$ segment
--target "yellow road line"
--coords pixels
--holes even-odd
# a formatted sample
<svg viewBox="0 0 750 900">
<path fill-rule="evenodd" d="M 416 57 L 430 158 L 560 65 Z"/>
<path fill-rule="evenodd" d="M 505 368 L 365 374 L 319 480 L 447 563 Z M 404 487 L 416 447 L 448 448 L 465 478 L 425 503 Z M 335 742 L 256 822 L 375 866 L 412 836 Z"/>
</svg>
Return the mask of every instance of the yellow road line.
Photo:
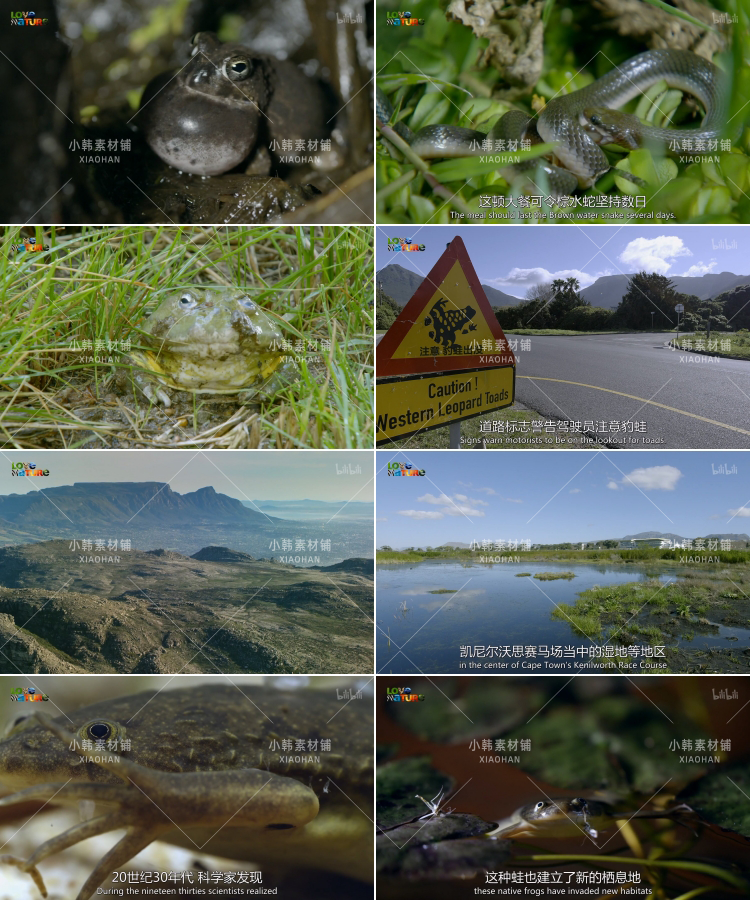
<svg viewBox="0 0 750 900">
<path fill-rule="evenodd" d="M 597 390 L 621 396 L 639 401 L 645 404 L 649 404 L 670 411 L 674 412 L 720 427 L 750 436 L 750 431 L 735 426 L 720 422 L 686 411 L 679 409 L 660 403 L 625 393 L 593 385 L 560 379 L 532 376 L 517 375 L 516 378 L 521 378 L 568 384 Z"/>
</svg>

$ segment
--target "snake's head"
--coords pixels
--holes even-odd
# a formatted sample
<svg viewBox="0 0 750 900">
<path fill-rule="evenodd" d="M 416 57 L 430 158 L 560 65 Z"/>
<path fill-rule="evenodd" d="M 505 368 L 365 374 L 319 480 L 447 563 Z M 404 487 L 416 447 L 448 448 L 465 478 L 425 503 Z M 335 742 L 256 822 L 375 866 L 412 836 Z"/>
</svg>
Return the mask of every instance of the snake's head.
<svg viewBox="0 0 750 900">
<path fill-rule="evenodd" d="M 635 115 L 602 107 L 589 107 L 584 109 L 580 115 L 580 124 L 597 144 L 616 144 L 630 150 L 637 149 L 641 143 L 642 124 L 639 118 Z"/>
</svg>

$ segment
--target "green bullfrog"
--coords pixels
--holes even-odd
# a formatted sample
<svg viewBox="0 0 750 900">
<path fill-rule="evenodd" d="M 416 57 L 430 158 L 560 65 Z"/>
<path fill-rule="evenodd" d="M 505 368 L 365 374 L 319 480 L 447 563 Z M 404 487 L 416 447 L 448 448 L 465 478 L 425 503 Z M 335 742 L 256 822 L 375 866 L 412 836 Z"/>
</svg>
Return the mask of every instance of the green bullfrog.
<svg viewBox="0 0 750 900">
<path fill-rule="evenodd" d="M 344 703 L 318 690 L 281 691 L 269 686 L 206 685 L 146 692 L 93 704 L 53 720 L 43 712 L 17 722 L 0 742 L 0 782 L 16 792 L 0 800 L 0 808 L 35 799 L 73 805 L 86 800 L 94 816 L 43 843 L 27 860 L 5 854 L 0 860 L 30 874 L 44 897 L 46 889 L 37 864 L 89 837 L 125 827 L 125 835 L 96 866 L 78 894 L 76 900 L 88 900 L 107 877 L 156 839 L 238 860 L 303 869 L 324 869 L 366 881 L 372 878 L 372 709 L 366 702 Z M 304 741 L 305 750 L 297 750 L 296 741 Z M 113 743 L 113 751 L 97 749 Z"/>
<path fill-rule="evenodd" d="M 165 388 L 200 394 L 239 394 L 241 402 L 253 398 L 268 400 L 281 388 L 297 379 L 298 369 L 292 357 L 281 352 L 283 336 L 279 327 L 241 288 L 199 287 L 177 291 L 168 295 L 146 321 L 138 338 L 142 348 L 131 351 L 127 360 L 133 367 L 132 381 L 121 371 L 117 387 L 127 390 L 133 382 L 151 402 L 172 406 L 172 399 Z"/>
<path fill-rule="evenodd" d="M 291 149 L 299 151 L 298 142 L 318 141 L 330 136 L 333 114 L 330 98 L 321 83 L 290 62 L 259 54 L 239 44 L 222 44 L 214 33 L 202 32 L 192 38 L 192 59 L 179 72 L 164 72 L 152 80 L 145 89 L 136 119 L 150 147 L 162 160 L 180 171 L 205 176 L 227 173 L 258 151 L 269 163 L 262 172 L 256 165 L 254 174 L 269 174 L 271 157 L 286 141 Z"/>
</svg>

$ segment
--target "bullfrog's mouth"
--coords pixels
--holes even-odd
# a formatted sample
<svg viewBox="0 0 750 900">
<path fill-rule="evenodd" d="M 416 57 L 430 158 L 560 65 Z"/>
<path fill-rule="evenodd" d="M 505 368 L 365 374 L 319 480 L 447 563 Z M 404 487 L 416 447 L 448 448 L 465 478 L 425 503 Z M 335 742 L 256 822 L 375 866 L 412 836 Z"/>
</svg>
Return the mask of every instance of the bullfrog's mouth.
<svg viewBox="0 0 750 900">
<path fill-rule="evenodd" d="M 251 356 L 234 352 L 221 359 L 218 353 L 204 359 L 189 359 L 178 353 L 172 360 L 169 354 L 160 354 L 150 351 L 136 351 L 131 353 L 132 360 L 163 384 L 176 390 L 204 393 L 231 394 L 259 386 L 271 377 L 285 359 L 285 355 L 257 353 Z"/>
</svg>

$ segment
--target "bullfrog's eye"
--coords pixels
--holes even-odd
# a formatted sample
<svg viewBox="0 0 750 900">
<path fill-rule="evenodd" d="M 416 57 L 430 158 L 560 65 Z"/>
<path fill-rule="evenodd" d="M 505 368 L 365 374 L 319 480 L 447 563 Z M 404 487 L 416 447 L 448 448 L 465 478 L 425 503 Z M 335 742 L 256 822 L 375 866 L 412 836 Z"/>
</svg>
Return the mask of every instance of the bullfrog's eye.
<svg viewBox="0 0 750 900">
<path fill-rule="evenodd" d="M 543 809 L 545 805 L 544 801 L 540 801 L 534 806 L 535 811 L 539 811 Z"/>
<path fill-rule="evenodd" d="M 191 309 L 197 306 L 197 300 L 195 296 L 189 292 L 187 292 L 180 296 L 178 303 L 179 307 L 183 309 Z"/>
<path fill-rule="evenodd" d="M 249 61 L 243 57 L 231 57 L 224 62 L 224 73 L 231 81 L 241 81 L 248 77 L 251 71 L 251 67 Z"/>
<path fill-rule="evenodd" d="M 243 297 L 238 300 L 239 305 L 246 309 L 251 310 L 256 310 L 257 306 L 251 298 L 247 297 Z"/>
<path fill-rule="evenodd" d="M 122 739 L 124 735 L 124 728 L 118 724 L 108 720 L 101 718 L 90 721 L 78 729 L 78 738 L 82 740 L 87 740 L 95 743 L 103 741 L 108 742 L 116 741 Z"/>
</svg>

